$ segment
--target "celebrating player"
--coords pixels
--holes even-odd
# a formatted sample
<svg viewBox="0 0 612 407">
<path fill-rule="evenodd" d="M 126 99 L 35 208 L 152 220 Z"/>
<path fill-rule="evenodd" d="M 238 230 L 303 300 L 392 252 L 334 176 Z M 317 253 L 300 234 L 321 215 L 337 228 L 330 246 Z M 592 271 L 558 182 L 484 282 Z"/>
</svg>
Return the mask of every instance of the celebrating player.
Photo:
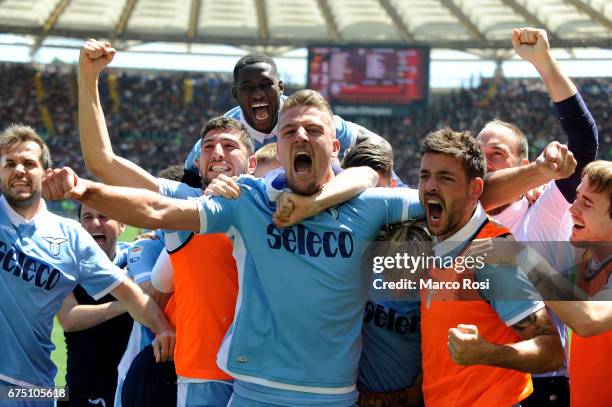
<svg viewBox="0 0 612 407">
<path fill-rule="evenodd" d="M 75 222 L 61 218 L 47 211 L 45 203 L 41 196 L 43 174 L 51 163 L 50 155 L 44 142 L 29 127 L 13 125 L 0 134 L 0 177 L 3 193 L 0 202 L 2 222 L 1 241 L 4 272 L 0 273 L 0 307 L 3 349 L 7 350 L 0 355 L 0 381 L 2 385 L 33 386 L 53 386 L 56 369 L 49 356 L 53 347 L 50 336 L 53 317 L 59 310 L 64 299 L 79 282 L 96 300 L 109 293 L 120 300 L 129 313 L 156 331 L 160 340 L 157 358 L 165 360 L 172 355 L 174 343 L 174 330 L 156 304 L 117 268 L 89 235 Z"/>
</svg>

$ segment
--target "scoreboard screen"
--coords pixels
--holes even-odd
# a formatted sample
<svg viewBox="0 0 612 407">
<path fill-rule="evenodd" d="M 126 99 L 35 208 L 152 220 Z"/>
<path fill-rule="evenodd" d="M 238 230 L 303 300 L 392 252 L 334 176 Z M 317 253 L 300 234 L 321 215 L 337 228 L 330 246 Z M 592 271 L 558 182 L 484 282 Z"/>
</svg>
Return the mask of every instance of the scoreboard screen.
<svg viewBox="0 0 612 407">
<path fill-rule="evenodd" d="M 308 88 L 318 91 L 333 104 L 338 103 L 389 105 L 406 104 L 426 99 L 428 88 L 429 49 L 425 48 L 354 47 L 310 47 L 309 51 L 308 66 Z"/>
</svg>

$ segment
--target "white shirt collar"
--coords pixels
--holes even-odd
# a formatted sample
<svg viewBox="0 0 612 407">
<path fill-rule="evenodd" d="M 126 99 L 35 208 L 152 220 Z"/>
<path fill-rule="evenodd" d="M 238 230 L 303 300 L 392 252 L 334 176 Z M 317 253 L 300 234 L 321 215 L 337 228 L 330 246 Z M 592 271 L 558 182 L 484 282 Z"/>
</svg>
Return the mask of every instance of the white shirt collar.
<svg viewBox="0 0 612 407">
<path fill-rule="evenodd" d="M 12 224 L 16 227 L 24 225 L 38 225 L 41 219 L 43 218 L 47 211 L 46 205 L 44 199 L 40 198 L 41 205 L 39 210 L 33 218 L 29 220 L 25 218 L 13 209 L 7 201 L 3 194 L 0 198 L 0 208 L 5 212 Z"/>
<path fill-rule="evenodd" d="M 468 240 L 477 232 L 487 219 L 487 215 L 480 203 L 478 203 L 473 215 L 469 221 L 460 229 L 442 242 L 438 242 L 437 238 L 433 238 L 435 243 L 434 252 L 435 256 L 444 256 L 451 252 Z"/>
</svg>

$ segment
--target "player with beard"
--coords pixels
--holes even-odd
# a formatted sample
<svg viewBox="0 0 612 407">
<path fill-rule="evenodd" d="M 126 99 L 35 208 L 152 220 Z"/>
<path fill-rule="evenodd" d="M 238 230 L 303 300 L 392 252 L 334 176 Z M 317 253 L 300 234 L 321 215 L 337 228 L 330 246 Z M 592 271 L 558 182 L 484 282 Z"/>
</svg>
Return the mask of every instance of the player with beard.
<svg viewBox="0 0 612 407">
<path fill-rule="evenodd" d="M 133 320 L 126 313 L 126 309 L 110 294 L 96 301 L 87 293 L 81 285 L 77 285 L 74 291 L 66 297 L 58 314 L 58 319 L 64 330 L 67 352 L 66 383 L 70 388 L 71 396 L 68 402 L 59 402 L 59 405 L 76 406 L 88 406 L 100 404 L 113 405 L 114 396 L 117 379 L 117 367 L 127 344 Z M 125 228 L 123 224 L 108 218 L 100 212 L 86 206 L 79 206 L 78 213 L 81 225 L 92 237 L 113 263 L 122 269 L 127 266 L 127 255 L 130 244 L 116 241 Z"/>
<path fill-rule="evenodd" d="M 329 200 L 329 185 L 347 172 L 335 176 L 330 163 L 341 145 L 334 135 L 334 119 L 329 105 L 317 92 L 307 90 L 298 92 L 286 100 L 280 114 L 280 137 L 277 144 L 278 156 L 284 170 L 283 176 L 263 179 L 243 177 L 238 180 L 242 193 L 237 200 L 203 197 L 196 200 L 173 200 L 145 190 L 110 186 L 79 179 L 69 167 L 48 172 L 44 192 L 57 199 L 69 196 L 120 218 L 138 219 L 138 226 L 153 228 L 159 227 L 210 233 L 232 233 L 234 237 L 234 254 L 239 272 L 239 292 L 234 323 L 225 338 L 218 355 L 218 365 L 238 379 L 235 383 L 231 405 L 283 404 L 352 405 L 356 400 L 355 381 L 360 353 L 360 332 L 365 299 L 364 281 L 355 275 L 361 260 L 361 243 L 372 239 L 384 224 L 397 222 L 424 215 L 415 190 L 378 188 L 367 190 L 349 202 L 309 218 L 295 227 L 280 229 L 272 222 L 279 192 L 286 188 L 304 195 L 313 194 L 315 212 L 319 202 Z M 503 190 L 513 189 L 506 183 Z"/>
<path fill-rule="evenodd" d="M 190 231 L 165 231 L 165 245 L 170 257 L 174 293 L 177 340 L 175 352 L 175 367 L 178 378 L 177 391 L 177 405 L 226 405 L 232 392 L 232 378 L 216 366 L 215 357 L 221 341 L 231 322 L 235 306 L 237 288 L 235 263 L 231 255 L 232 247 L 230 239 L 224 235 L 196 236 Z M 202 190 L 183 183 L 154 177 L 136 164 L 114 154 L 106 126 L 98 91 L 98 78 L 100 73 L 112 60 L 115 53 L 108 43 L 89 40 L 82 46 L 79 62 L 79 125 L 83 158 L 89 170 L 102 181 L 111 184 L 144 188 L 175 198 L 184 199 L 201 196 Z M 229 176 L 251 173 L 255 167 L 252 141 L 243 125 L 232 119 L 220 117 L 208 122 L 201 132 L 201 153 L 197 162 L 202 181 L 206 184 L 221 174 Z M 206 268 L 199 267 L 205 262 L 211 265 Z M 119 386 L 117 391 L 120 396 L 122 390 Z"/>
<path fill-rule="evenodd" d="M 477 406 L 511 406 L 518 403 L 532 392 L 530 374 L 557 369 L 562 364 L 563 352 L 559 338 L 549 319 L 543 303 L 518 299 L 525 298 L 523 293 L 536 292 L 529 282 L 521 276 L 516 267 L 488 265 L 486 271 L 458 273 L 451 269 L 431 270 L 432 276 L 462 282 L 466 279 L 477 280 L 486 274 L 490 279 L 491 289 L 477 289 L 460 291 L 421 289 L 421 322 L 425 405 L 432 406 L 464 405 Z M 510 236 L 509 231 L 489 219 L 478 201 L 482 193 L 485 164 L 484 156 L 473 137 L 468 134 L 444 129 L 428 135 L 423 142 L 419 186 L 419 197 L 425 208 L 427 227 L 435 238 L 434 254 L 438 257 L 459 257 L 473 239 Z M 490 293 L 499 293 L 494 298 Z"/>
<path fill-rule="evenodd" d="M 114 265 L 89 234 L 73 221 L 59 217 L 48 211 L 41 195 L 44 172 L 50 166 L 51 160 L 47 146 L 30 127 L 13 125 L 0 134 L 0 179 L 4 196 L 0 198 L 0 215 L 3 224 L 0 234 L 3 271 L 0 275 L 0 285 L 1 345 L 5 351 L 0 354 L 0 385 L 14 387 L 53 386 L 56 370 L 49 356 L 54 347 L 50 337 L 54 315 L 59 311 L 65 297 L 70 294 L 79 282 L 96 300 L 111 292 L 134 317 L 157 331 L 159 339 L 156 356 L 159 360 L 171 357 L 174 343 L 174 331 L 157 305 L 132 282 Z M 3 400 L 4 406 L 54 405 L 53 401 L 43 402 L 11 401 Z"/>
<path fill-rule="evenodd" d="M 120 203 L 106 193 L 121 192 L 122 215 L 148 223 L 156 223 L 149 210 L 158 211 L 159 225 L 205 233 L 233 233 L 241 293 L 234 322 L 219 352 L 218 365 L 238 379 L 234 386 L 232 405 L 282 404 L 315 403 L 319 405 L 352 405 L 356 402 L 355 377 L 360 351 L 359 339 L 364 302 L 362 280 L 355 274 L 359 267 L 361 242 L 371 240 L 386 221 L 397 222 L 423 213 L 415 190 L 374 189 L 330 212 L 324 212 L 296 228 L 280 231 L 272 221 L 277 191 L 283 189 L 281 183 L 297 192 L 325 197 L 324 185 L 334 178 L 330 161 L 341 143 L 334 137 L 333 116 L 326 101 L 314 91 L 300 91 L 285 102 L 280 123 L 281 135 L 277 145 L 279 159 L 285 171 L 287 181 L 275 180 L 279 188 L 269 189 L 265 180 L 245 177 L 238 180 L 242 193 L 239 199 L 203 198 L 196 201 L 172 200 L 145 191 L 106 186 L 77 179 L 71 173 L 71 180 L 91 191 L 77 198 L 97 200 L 100 192 L 112 206 Z M 64 187 L 54 183 L 70 172 L 66 169 L 49 174 L 47 190 L 55 196 L 64 196 Z M 107 207 L 113 215 L 118 207 Z"/>
<path fill-rule="evenodd" d="M 170 282 L 175 291 L 177 331 L 177 342 L 175 363 L 179 380 L 177 397 L 179 405 L 211 404 L 225 404 L 231 395 L 231 377 L 216 366 L 215 357 L 220 344 L 233 318 L 237 288 L 236 265 L 232 257 L 231 235 L 214 234 L 210 236 L 197 236 L 189 230 L 166 232 L 166 248 L 171 258 L 173 274 L 163 277 L 156 277 Z M 98 75 L 113 58 L 114 50 L 106 43 L 91 40 L 85 43 L 81 51 L 79 66 L 79 124 L 84 161 L 92 173 L 108 184 L 145 188 L 173 198 L 184 199 L 198 197 L 202 194 L 201 190 L 181 183 L 165 181 L 154 177 L 135 164 L 114 154 L 106 126 L 97 88 Z M 201 132 L 200 155 L 197 162 L 203 181 L 207 184 L 219 176 L 229 177 L 252 173 L 256 164 L 252 139 L 243 124 L 229 117 L 218 117 L 209 121 Z M 357 174 L 353 183 L 359 191 L 372 184 L 373 176 L 361 177 Z M 207 268 L 200 267 L 204 262 L 212 266 Z M 204 331 L 209 332 L 205 337 L 200 334 Z"/>
</svg>

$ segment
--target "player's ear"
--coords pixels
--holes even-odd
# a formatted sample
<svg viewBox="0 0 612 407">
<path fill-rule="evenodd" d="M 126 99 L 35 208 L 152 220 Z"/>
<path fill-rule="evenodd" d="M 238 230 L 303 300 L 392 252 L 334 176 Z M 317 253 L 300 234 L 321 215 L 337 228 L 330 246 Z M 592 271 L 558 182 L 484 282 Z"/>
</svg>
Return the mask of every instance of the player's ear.
<svg viewBox="0 0 612 407">
<path fill-rule="evenodd" d="M 469 191 L 470 197 L 476 200 L 479 200 L 482 195 L 484 186 L 484 182 L 482 178 L 478 177 L 472 179 L 469 184 Z"/>
<path fill-rule="evenodd" d="M 231 93 L 234 99 L 238 100 L 237 95 L 237 88 L 234 84 L 231 88 Z"/>
<path fill-rule="evenodd" d="M 333 152 L 336 157 L 338 153 L 339 152 L 341 147 L 340 142 L 337 138 L 334 137 L 333 142 Z"/>
<path fill-rule="evenodd" d="M 281 79 L 280 81 L 279 79 L 278 84 L 278 85 L 280 92 L 281 96 L 284 92 L 284 85 Z"/>
<path fill-rule="evenodd" d="M 248 165 L 247 172 L 249 175 L 253 174 L 257 166 L 257 159 L 255 155 L 251 155 L 248 159 Z"/>
</svg>

